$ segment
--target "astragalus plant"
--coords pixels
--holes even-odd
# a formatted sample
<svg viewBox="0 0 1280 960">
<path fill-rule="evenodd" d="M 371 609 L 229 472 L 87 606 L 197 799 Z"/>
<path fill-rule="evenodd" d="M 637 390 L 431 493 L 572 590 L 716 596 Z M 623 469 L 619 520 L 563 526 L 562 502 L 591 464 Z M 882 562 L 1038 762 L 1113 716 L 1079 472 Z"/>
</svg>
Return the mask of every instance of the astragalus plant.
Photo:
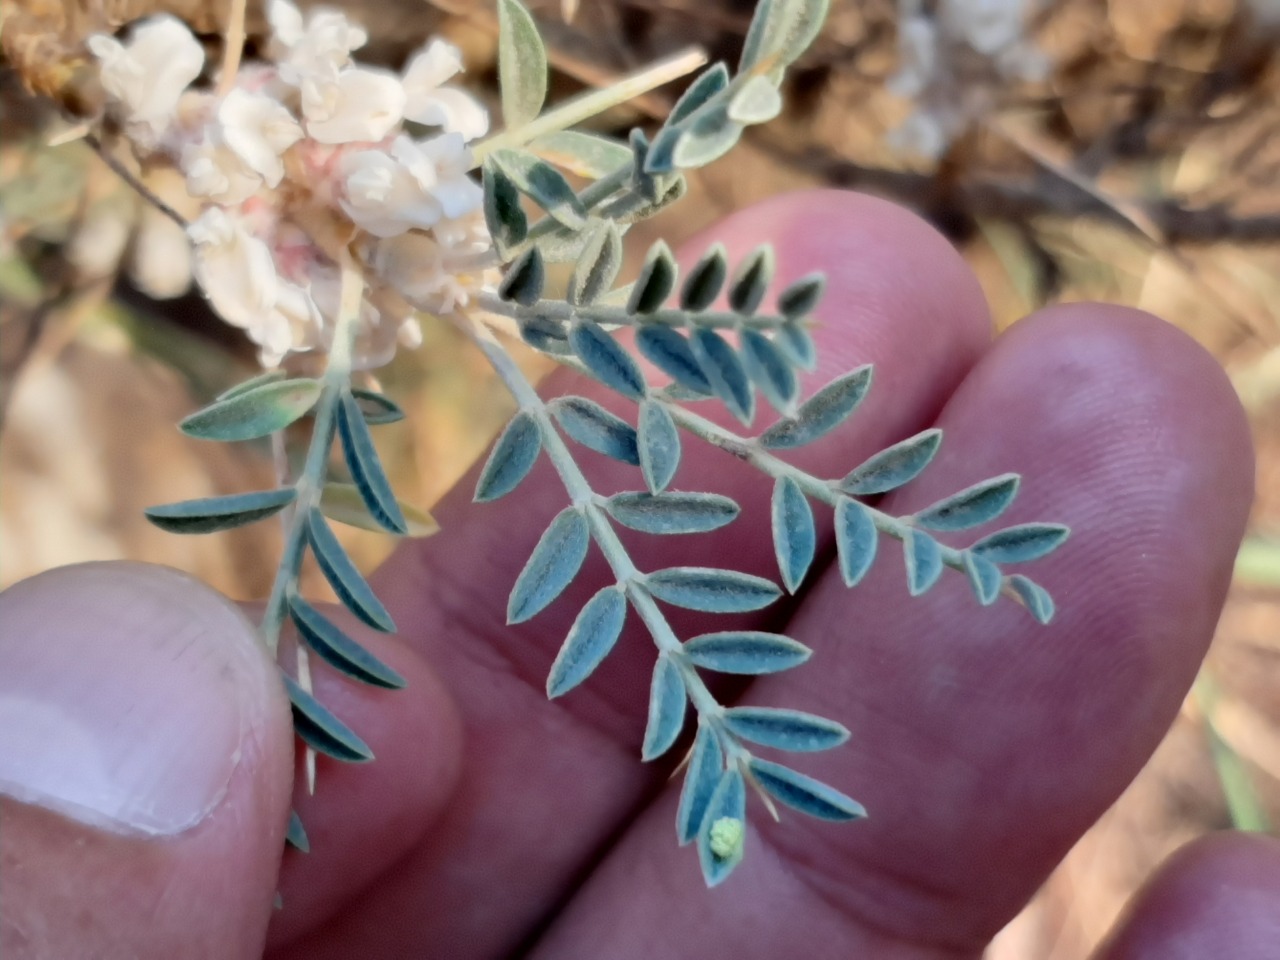
<svg viewBox="0 0 1280 960">
<path fill-rule="evenodd" d="M 634 283 L 616 286 L 628 227 L 682 199 L 686 172 L 722 158 L 749 127 L 779 115 L 784 73 L 820 32 L 826 0 L 762 0 L 735 70 L 722 62 L 701 70 L 657 130 L 634 129 L 625 143 L 571 128 L 602 110 L 701 66 L 678 57 L 605 89 L 544 110 L 548 62 L 533 20 L 517 0 L 498 0 L 502 130 L 494 134 L 481 103 L 452 83 L 463 68 L 457 49 L 433 39 L 398 74 L 353 60 L 366 35 L 339 12 L 318 10 L 305 17 L 286 0 L 272 0 L 264 59 L 244 62 L 234 23 L 219 70 L 206 70 L 204 49 L 184 23 L 164 15 L 133 23 L 122 40 L 100 34 L 87 40 L 109 103 L 94 135 L 126 144 L 145 168 L 176 169 L 203 211 L 183 227 L 193 247 L 194 275 L 213 309 L 258 343 L 265 371 L 182 421 L 187 435 L 216 442 L 274 438 L 282 470 L 278 488 L 155 507 L 147 514 L 157 525 L 183 534 L 215 531 L 283 514 L 286 544 L 259 629 L 273 653 L 287 623 L 300 637 L 295 674 L 282 673 L 313 784 L 316 752 L 354 763 L 373 759 L 361 737 L 312 695 L 309 661 L 315 654 L 355 681 L 396 689 L 404 681 L 298 592 L 299 567 L 309 553 L 350 612 L 374 630 L 393 632 L 394 622 L 333 534 L 330 521 L 371 525 L 402 536 L 423 518 L 397 501 L 375 451 L 370 429 L 404 414 L 364 378 L 402 346 L 415 347 L 424 315 L 456 325 L 487 359 L 519 405 L 479 475 L 475 507 L 517 492 L 536 461 L 545 456 L 563 481 L 566 497 L 505 600 L 512 630 L 557 600 L 595 546 L 614 578 L 583 606 L 548 674 L 548 696 L 563 696 L 585 681 L 618 642 L 628 618 L 639 619 L 657 649 L 642 759 L 663 758 L 680 740 L 690 705 L 696 718 L 677 818 L 678 842 L 695 844 L 707 884 L 720 883 L 742 858 L 749 787 L 776 817 L 775 802 L 824 820 L 854 820 L 865 812 L 854 799 L 756 751 L 808 752 L 838 747 L 849 735 L 839 722 L 795 710 L 722 705 L 705 682 L 704 671 L 753 676 L 797 668 L 812 651 L 781 634 L 736 630 L 680 637 L 664 611 L 670 606 L 728 614 L 759 609 L 800 588 L 816 554 L 814 502 L 833 510 L 840 573 L 851 588 L 860 582 L 889 539 L 898 545 L 910 592 L 922 595 L 950 567 L 968 579 L 979 604 L 1010 598 L 1047 622 L 1054 605 L 1039 584 L 1007 569 L 1045 555 L 1065 540 L 1067 528 L 1042 522 L 1005 527 L 959 549 L 935 538 L 992 522 L 1012 503 L 1020 481 L 1013 473 L 990 478 L 909 516 L 890 516 L 866 502 L 919 476 L 940 448 L 941 431 L 925 430 L 828 479 L 792 466 L 784 456 L 840 427 L 872 389 L 873 368 L 859 366 L 803 399 L 798 373 L 815 365 L 811 318 L 824 290 L 818 274 L 773 290 L 774 255 L 764 246 L 733 265 L 715 245 L 682 274 L 666 243 L 653 244 Z M 740 507 L 726 496 L 680 488 L 681 450 L 690 441 L 726 449 L 769 478 L 779 583 L 735 570 L 681 566 L 640 571 L 616 531 L 619 526 L 659 536 L 702 534 L 733 522 Z M 516 340 L 602 383 L 636 406 L 632 422 L 579 395 L 543 400 L 512 359 Z M 597 494 L 574 452 L 583 447 L 636 466 L 634 491 Z M 743 426 L 732 431 L 694 408 L 722 403 Z M 304 451 L 289 451 L 286 429 L 307 417 L 311 427 Z M 761 433 L 749 431 L 762 399 L 781 415 Z M 553 284 L 553 263 L 572 263 L 567 283 Z M 289 840 L 305 849 L 306 833 L 295 815 Z"/>
</svg>

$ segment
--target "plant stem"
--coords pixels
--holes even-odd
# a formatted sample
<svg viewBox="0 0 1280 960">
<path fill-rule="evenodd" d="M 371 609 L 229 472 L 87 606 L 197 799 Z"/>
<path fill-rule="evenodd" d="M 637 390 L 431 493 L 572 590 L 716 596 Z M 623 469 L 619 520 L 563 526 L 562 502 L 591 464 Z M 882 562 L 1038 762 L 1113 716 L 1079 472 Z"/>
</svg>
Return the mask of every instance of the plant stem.
<svg viewBox="0 0 1280 960">
<path fill-rule="evenodd" d="M 678 309 L 661 309 L 645 314 L 629 313 L 625 307 L 602 304 L 576 306 L 561 300 L 540 300 L 529 307 L 503 300 L 494 294 L 483 293 L 476 299 L 479 306 L 488 311 L 517 319 L 543 319 L 569 321 L 577 317 L 583 317 L 611 327 L 650 325 L 663 325 L 671 327 L 774 330 L 792 322 L 785 317 L 769 315 L 747 315 L 726 311 L 707 311 L 695 313 Z"/>
</svg>

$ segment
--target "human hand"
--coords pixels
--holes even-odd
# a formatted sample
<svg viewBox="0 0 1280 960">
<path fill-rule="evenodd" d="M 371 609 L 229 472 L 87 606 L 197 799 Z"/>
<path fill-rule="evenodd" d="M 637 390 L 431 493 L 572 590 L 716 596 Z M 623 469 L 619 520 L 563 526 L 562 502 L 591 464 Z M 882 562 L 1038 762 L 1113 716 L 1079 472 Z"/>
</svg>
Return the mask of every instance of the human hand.
<svg viewBox="0 0 1280 960">
<path fill-rule="evenodd" d="M 731 218 L 716 230 L 735 258 L 765 239 L 777 244 L 780 282 L 820 268 L 828 273 L 817 382 L 870 360 L 877 383 L 856 418 L 798 461 L 836 475 L 884 445 L 936 423 L 948 436 L 932 469 L 889 500 L 903 513 L 979 479 L 1012 469 L 1027 478 L 1011 519 L 1057 519 L 1074 527 L 1068 545 L 1036 568 L 1060 608 L 1049 628 L 1009 602 L 982 610 L 956 575 L 913 601 L 889 552 L 852 592 L 829 566 L 800 597 L 754 618 L 815 648 L 810 665 L 750 684 L 745 701 L 814 710 L 851 728 L 852 742 L 801 766 L 866 804 L 870 819 L 849 826 L 753 816 L 744 863 L 723 888 L 705 890 L 695 857 L 675 845 L 671 767 L 638 763 L 653 645 L 633 631 L 584 687 L 551 704 L 543 693 L 546 672 L 579 604 L 564 601 L 518 629 L 504 625 L 505 594 L 564 492 L 543 464 L 515 499 L 473 506 L 467 480 L 438 510 L 443 532 L 400 551 L 373 580 L 402 632 L 359 638 L 409 680 L 407 691 L 387 695 L 320 674 L 321 698 L 366 739 L 379 759 L 368 767 L 321 764 L 316 796 L 297 795 L 288 704 L 249 624 L 230 603 L 175 572 L 133 564 L 96 564 L 53 570 L 0 596 L 0 847 L 0 957 L 257 958 L 291 958 L 688 957 L 975 957 L 1138 771 L 1172 720 L 1211 638 L 1252 494 L 1249 434 L 1230 386 L 1213 360 L 1174 328 L 1128 308 L 1080 304 L 1042 310 L 993 343 L 981 290 L 959 256 L 919 220 L 887 204 L 848 193 L 816 192 L 777 199 Z M 1106 959 L 1276 956 L 1280 845 L 1261 838 L 1219 837 L 1196 844 L 1156 877 L 1103 954 Z M 722 453 L 690 444 L 675 485 L 730 494 L 745 506 L 741 520 L 711 536 L 635 542 L 639 566 L 710 563 L 772 576 L 766 484 Z M 291 801 L 305 819 L 313 852 L 280 856 Z M 622 465 L 593 460 L 600 489 L 636 484 Z M 671 611 L 682 637 L 697 631 L 697 615 Z M 600 583 L 585 575 L 570 589 L 583 602 Z"/>
</svg>

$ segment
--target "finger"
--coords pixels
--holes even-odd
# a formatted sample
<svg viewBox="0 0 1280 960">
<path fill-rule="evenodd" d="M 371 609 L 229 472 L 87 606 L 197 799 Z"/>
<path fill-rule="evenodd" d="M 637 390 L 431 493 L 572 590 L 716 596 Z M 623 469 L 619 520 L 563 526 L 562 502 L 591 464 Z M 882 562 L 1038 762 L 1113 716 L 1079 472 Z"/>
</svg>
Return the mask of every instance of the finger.
<svg viewBox="0 0 1280 960">
<path fill-rule="evenodd" d="M 140 564 L 114 563 L 66 567 L 22 582 L 0 595 L 4 638 L 0 646 L 0 828 L 0 954 L 7 958 L 248 958 L 260 956 L 273 898 L 290 794 L 292 733 L 287 699 L 247 620 L 225 599 L 180 573 Z"/>
<path fill-rule="evenodd" d="M 854 732 L 850 746 L 811 758 L 779 758 L 859 798 L 871 814 L 865 823 L 837 826 L 788 815 L 777 825 L 755 811 L 747 858 L 722 895 L 702 895 L 695 856 L 671 848 L 674 796 L 667 796 L 614 853 L 547 941 L 545 956 L 576 957 L 608 926 L 612 943 L 643 942 L 658 954 L 669 941 L 693 956 L 715 949 L 744 958 L 807 953 L 838 941 L 843 955 L 975 955 L 1021 906 L 1074 841 L 1126 786 L 1167 729 L 1207 647 L 1223 598 L 1251 497 L 1252 463 L 1247 429 L 1230 384 L 1212 359 L 1171 326 L 1123 308 L 1080 305 L 1050 310 L 1015 327 L 972 372 L 938 419 L 947 436 L 938 463 L 914 485 L 881 505 L 895 515 L 909 512 L 982 478 L 1013 469 L 1025 474 L 1023 493 L 1007 520 L 1056 519 L 1074 528 L 1067 546 L 1029 571 L 1057 594 L 1060 610 L 1052 626 L 1041 628 L 1011 602 L 982 610 L 955 573 L 922 598 L 908 599 L 901 561 L 888 543 L 866 583 L 851 592 L 829 571 L 788 631 L 814 648 L 820 670 L 807 666 L 761 681 L 748 692 L 749 702 L 809 710 L 842 721 Z"/>
<path fill-rule="evenodd" d="M 1199 960 L 1206 957 L 1229 957 L 1233 960 L 1272 960 L 1277 954 L 1280 934 L 1280 841 L 1265 836 L 1225 833 L 1203 837 L 1175 853 L 1135 897 L 1106 943 L 1094 955 L 1095 960 Z"/>
<path fill-rule="evenodd" d="M 453 957 L 484 956 L 509 950 L 547 913 L 664 774 L 637 763 L 653 653 L 651 639 L 633 622 L 610 659 L 586 686 L 555 705 L 545 702 L 545 674 L 573 618 L 591 592 L 610 581 L 597 563 L 564 599 L 530 624 L 510 629 L 505 623 L 505 596 L 547 521 L 568 503 L 562 487 L 545 462 L 516 494 L 496 504 L 473 505 L 474 472 L 438 512 L 444 531 L 421 546 L 402 549 L 376 581 L 407 638 L 434 665 L 458 700 L 468 741 L 459 792 L 432 838 L 379 883 L 378 891 L 342 912 L 348 935 L 384 943 L 394 925 L 399 946 L 428 943 Z M 989 322 L 980 291 L 958 255 L 921 220 L 883 202 L 850 194 L 817 191 L 778 200 L 732 218 L 715 231 L 739 255 L 765 239 L 777 244 L 780 284 L 816 269 L 830 274 L 819 331 L 828 376 L 865 361 L 878 364 L 878 384 L 858 422 L 811 460 L 833 470 L 912 430 L 933 414 L 988 341 Z M 678 487 L 729 493 L 743 502 L 745 515 L 720 536 L 634 542 L 640 568 L 699 563 L 773 574 L 767 507 L 770 483 L 728 456 L 687 441 Z M 585 453 L 581 458 L 597 491 L 638 487 L 637 472 Z M 299 956 L 340 956 L 352 946 L 334 927 L 301 944 Z M 549 388 L 602 395 L 591 385 L 559 378 Z M 709 237 L 690 245 L 697 254 L 711 241 Z"/>
</svg>

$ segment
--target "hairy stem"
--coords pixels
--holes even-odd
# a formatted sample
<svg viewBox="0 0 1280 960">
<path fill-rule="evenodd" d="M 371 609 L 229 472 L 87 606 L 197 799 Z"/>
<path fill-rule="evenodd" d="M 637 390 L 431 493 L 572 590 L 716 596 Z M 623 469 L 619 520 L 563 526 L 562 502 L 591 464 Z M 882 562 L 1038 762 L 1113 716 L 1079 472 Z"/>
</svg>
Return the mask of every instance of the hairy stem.
<svg viewBox="0 0 1280 960">
<path fill-rule="evenodd" d="M 568 321 L 580 316 L 611 327 L 650 325 L 661 325 L 686 328 L 702 328 L 774 330 L 792 322 L 785 317 L 774 315 L 746 315 L 729 311 L 710 310 L 696 313 L 685 310 L 669 308 L 642 314 L 630 313 L 625 307 L 598 303 L 584 306 L 576 306 L 561 300 L 540 300 L 529 307 L 503 300 L 494 294 L 482 293 L 477 299 L 478 305 L 488 311 L 517 319 L 544 319 Z"/>
</svg>

